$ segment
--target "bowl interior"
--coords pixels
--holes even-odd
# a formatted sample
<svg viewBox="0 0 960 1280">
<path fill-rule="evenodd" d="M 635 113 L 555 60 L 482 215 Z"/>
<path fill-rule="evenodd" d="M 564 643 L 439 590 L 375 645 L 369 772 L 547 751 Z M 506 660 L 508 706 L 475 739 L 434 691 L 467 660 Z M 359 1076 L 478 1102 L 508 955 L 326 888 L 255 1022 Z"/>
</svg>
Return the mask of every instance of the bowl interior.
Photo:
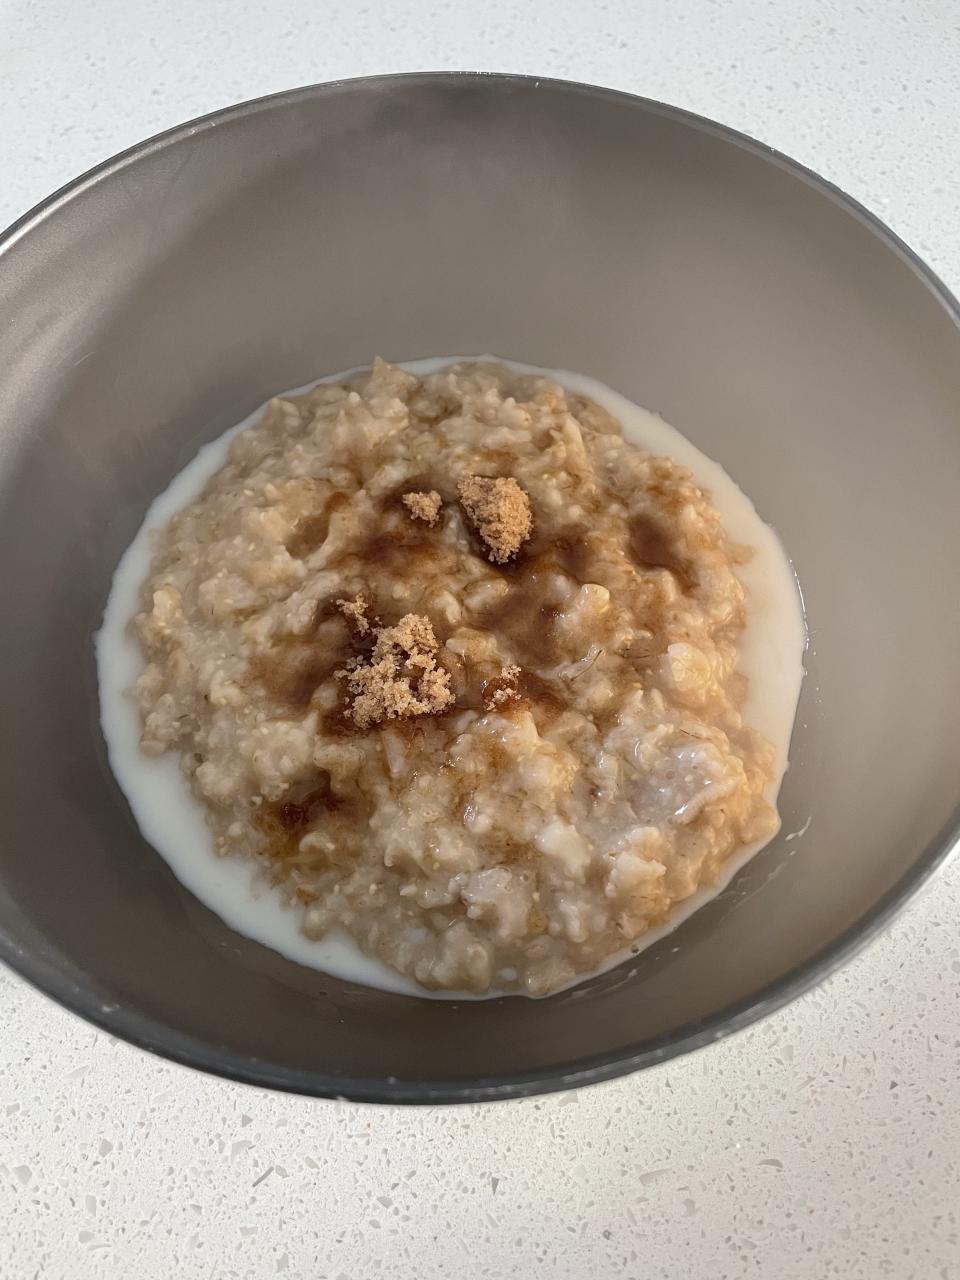
<svg viewBox="0 0 960 1280">
<path fill-rule="evenodd" d="M 960 458 L 960 339 L 955 318 L 916 265 L 862 214 L 786 163 L 699 120 L 605 91 L 507 78 L 438 76 L 329 85 L 234 110 L 149 145 L 74 188 L 20 228 L 0 254 L 0 562 L 6 602 L 0 640 L 3 768 L 0 772 L 0 932 L 10 961 L 79 1011 L 159 1051 L 264 1084 L 365 1097 L 472 1098 L 560 1085 L 644 1063 L 737 1025 L 804 984 L 937 858 L 956 808 L 960 667 L 956 661 Z M 199 447 L 276 391 L 381 354 L 394 359 L 483 350 L 593 375 L 659 412 L 726 467 L 780 532 L 804 587 L 812 649 L 782 801 L 783 833 L 715 902 L 634 963 L 563 996 L 454 1005 L 371 992 L 298 967 L 230 930 L 186 893 L 139 835 L 107 766 L 99 728 L 92 644 L 114 567 L 153 498 Z"/>
</svg>

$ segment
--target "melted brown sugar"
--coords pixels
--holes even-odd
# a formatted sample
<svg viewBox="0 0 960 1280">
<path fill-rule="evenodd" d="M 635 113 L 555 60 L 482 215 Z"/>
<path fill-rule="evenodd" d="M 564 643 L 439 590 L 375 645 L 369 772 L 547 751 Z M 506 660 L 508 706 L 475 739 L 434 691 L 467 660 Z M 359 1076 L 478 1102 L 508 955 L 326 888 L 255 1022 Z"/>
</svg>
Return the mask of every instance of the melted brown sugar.
<svg viewBox="0 0 960 1280">
<path fill-rule="evenodd" d="M 558 573 L 581 584 L 595 579 L 598 550 L 588 525 L 574 522 L 552 530 L 538 527 L 529 542 L 506 564 L 493 566 L 509 584 L 508 591 L 470 620 L 470 624 L 507 639 L 521 670 L 514 697 L 497 708 L 507 716 L 523 707 L 531 710 L 540 728 L 568 705 L 562 682 L 543 679 L 534 672 L 582 657 L 565 649 L 559 627 L 563 605 L 557 594 Z M 452 574 L 462 553 L 445 536 L 443 527 L 430 527 L 405 510 L 403 496 L 415 488 L 437 490 L 451 503 L 452 487 L 425 475 L 403 483 L 381 499 L 378 515 L 365 539 L 338 557 L 329 567 L 353 573 L 364 581 L 372 609 L 387 624 L 398 621 L 391 613 L 391 586 L 397 581 L 415 581 L 429 562 L 432 575 L 446 562 Z M 368 660 L 375 638 L 347 625 L 334 600 L 319 603 L 309 634 L 277 642 L 253 672 L 278 699 L 300 713 L 308 709 L 317 689 L 350 664 Z M 651 515 L 634 515 L 629 522 L 628 551 L 639 570 L 669 570 L 684 592 L 695 586 L 692 570 L 663 526 Z M 465 709 L 484 710 L 488 694 L 498 688 L 498 670 L 476 669 L 448 655 L 444 660 L 450 668 L 456 703 L 438 716 Z M 330 515 L 348 500 L 346 494 L 333 494 L 318 515 L 306 517 L 290 549 L 308 555 L 315 537 L 326 536 Z M 377 725 L 358 727 L 342 705 L 324 715 L 324 730 L 338 736 L 377 731 Z M 483 547 L 469 521 L 456 514 L 461 530 L 468 535 L 473 554 L 483 555 Z M 641 665 L 652 657 L 641 644 L 634 656 Z M 441 646 L 448 630 L 433 619 Z"/>
<path fill-rule="evenodd" d="M 287 550 L 291 556 L 301 559 L 306 558 L 321 546 L 327 537 L 332 516 L 349 501 L 349 495 L 342 492 L 336 492 L 329 496 L 318 511 L 304 513 L 297 522 L 293 533 L 286 543 Z"/>
<path fill-rule="evenodd" d="M 303 861 L 315 869 L 327 861 L 323 854 L 316 853 L 304 860 L 299 847 L 302 835 L 322 817 L 342 830 L 345 835 L 349 834 L 363 815 L 356 800 L 349 800 L 334 791 L 329 773 L 321 770 L 311 782 L 303 784 L 280 802 L 263 802 L 255 820 L 266 842 L 265 852 L 272 862 L 285 862 L 295 859 Z M 343 861 L 350 847 L 349 840 L 338 840 L 338 861 Z"/>
<path fill-rule="evenodd" d="M 640 514 L 632 517 L 629 523 L 629 552 L 640 569 L 668 569 L 677 579 L 683 591 L 690 591 L 696 583 L 691 564 L 679 555 L 672 539 L 656 518 Z"/>
</svg>

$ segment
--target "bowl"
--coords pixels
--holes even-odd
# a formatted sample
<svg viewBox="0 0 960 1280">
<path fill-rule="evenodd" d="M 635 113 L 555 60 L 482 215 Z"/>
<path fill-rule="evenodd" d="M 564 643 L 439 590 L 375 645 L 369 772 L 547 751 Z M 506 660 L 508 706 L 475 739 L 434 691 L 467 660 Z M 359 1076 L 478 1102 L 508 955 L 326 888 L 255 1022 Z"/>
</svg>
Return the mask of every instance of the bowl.
<svg viewBox="0 0 960 1280">
<path fill-rule="evenodd" d="M 0 562 L 5 599 L 0 645 L 3 768 L 0 772 L 0 955 L 43 991 L 110 1032 L 180 1062 L 254 1084 L 319 1095 L 403 1102 L 495 1099 L 580 1085 L 650 1065 L 720 1038 L 794 998 L 854 953 L 928 877 L 958 836 L 960 521 L 960 334 L 957 302 L 895 236 L 838 190 L 769 149 L 700 118 L 651 102 L 588 86 L 504 76 L 443 74 L 379 78 L 308 88 L 228 109 L 145 142 L 79 179 L 13 225 L 0 245 Z M 810 637 L 806 677 L 781 804 L 783 833 L 709 905 L 633 962 L 553 998 L 453 1003 L 386 994 L 308 971 L 234 932 L 191 897 L 140 835 L 109 770 L 99 725 L 93 645 L 114 567 L 154 498 L 197 449 L 277 391 L 371 359 L 483 351 L 590 374 L 661 414 L 728 469 L 782 536 L 804 590 Z"/>
</svg>

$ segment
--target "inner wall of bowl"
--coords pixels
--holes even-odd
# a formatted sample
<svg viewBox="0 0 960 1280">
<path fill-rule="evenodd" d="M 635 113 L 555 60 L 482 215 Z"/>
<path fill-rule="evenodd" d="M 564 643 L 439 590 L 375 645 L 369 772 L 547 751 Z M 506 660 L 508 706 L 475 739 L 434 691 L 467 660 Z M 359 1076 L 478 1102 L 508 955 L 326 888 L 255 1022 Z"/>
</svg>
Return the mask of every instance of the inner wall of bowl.
<svg viewBox="0 0 960 1280">
<path fill-rule="evenodd" d="M 4 313 L 18 318 L 0 337 L 0 554 L 10 607 L 0 640 L 0 682 L 6 722 L 0 804 L 4 816 L 0 921 L 16 945 L 110 1008 L 131 1008 L 154 1024 L 144 1034 L 162 1049 L 191 1036 L 260 1078 L 306 1086 L 318 1073 L 350 1089 L 350 1077 L 465 1084 L 660 1047 L 741 1005 L 818 953 L 878 904 L 948 820 L 955 804 L 960 670 L 955 662 L 960 382 L 956 327 L 910 268 L 844 208 L 778 164 L 698 126 L 612 96 L 529 82 L 414 78 L 325 89 L 269 104 L 154 148 L 48 214 L 0 259 Z M 198 448 L 275 391 L 380 355 L 395 359 L 480 349 L 593 375 L 661 414 L 725 467 L 780 532 L 800 576 L 811 626 L 811 655 L 782 803 L 784 833 L 722 896 L 634 964 L 548 1001 L 505 1000 L 458 1006 L 370 992 L 298 967 L 233 933 L 185 893 L 139 835 L 108 770 L 98 727 L 92 643 L 113 569 L 150 501 Z"/>
</svg>

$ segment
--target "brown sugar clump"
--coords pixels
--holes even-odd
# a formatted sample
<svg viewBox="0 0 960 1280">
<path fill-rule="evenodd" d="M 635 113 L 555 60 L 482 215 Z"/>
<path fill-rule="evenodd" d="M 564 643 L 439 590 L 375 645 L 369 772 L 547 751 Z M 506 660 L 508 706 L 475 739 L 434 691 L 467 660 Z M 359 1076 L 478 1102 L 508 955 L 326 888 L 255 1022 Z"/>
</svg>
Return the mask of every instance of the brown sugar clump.
<svg viewBox="0 0 960 1280">
<path fill-rule="evenodd" d="M 435 660 L 439 645 L 431 623 L 425 616 L 410 613 L 404 616 L 395 626 L 373 628 L 376 638 L 373 650 L 369 658 L 336 673 L 346 679 L 350 698 L 348 714 L 359 728 L 364 729 L 386 720 L 440 713 L 455 701 L 450 688 L 450 674 Z"/>
<path fill-rule="evenodd" d="M 351 621 L 361 635 L 366 634 L 371 628 L 367 617 L 368 603 L 363 595 L 359 594 L 351 602 L 343 599 L 337 600 L 337 606 L 346 618 Z"/>
<path fill-rule="evenodd" d="M 497 563 L 505 563 L 511 559 L 529 537 L 532 529 L 532 517 L 529 497 L 513 477 L 488 478 L 470 475 L 459 483 L 458 488 L 461 503 L 469 519 L 488 548 L 489 559 Z"/>
<path fill-rule="evenodd" d="M 520 697 L 518 682 L 522 669 L 517 665 L 511 665 L 502 669 L 500 675 L 486 682 L 483 691 L 485 705 L 488 710 L 493 710 L 507 702 Z"/>
<path fill-rule="evenodd" d="M 404 494 L 402 500 L 413 518 L 422 520 L 432 527 L 437 523 L 442 505 L 442 500 L 440 494 L 434 490 L 427 492 L 415 491 Z"/>
</svg>

